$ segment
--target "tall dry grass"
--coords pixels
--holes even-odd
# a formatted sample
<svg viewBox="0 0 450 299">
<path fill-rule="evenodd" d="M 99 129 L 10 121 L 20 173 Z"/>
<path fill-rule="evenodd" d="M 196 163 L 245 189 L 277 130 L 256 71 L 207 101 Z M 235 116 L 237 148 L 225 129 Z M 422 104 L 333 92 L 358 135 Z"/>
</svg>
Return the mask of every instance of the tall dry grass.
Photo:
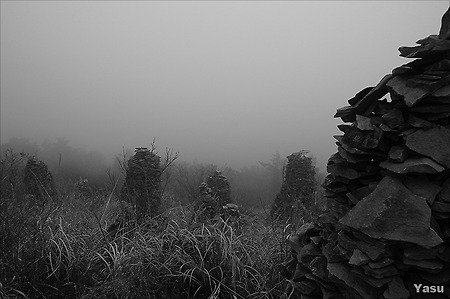
<svg viewBox="0 0 450 299">
<path fill-rule="evenodd" d="M 279 264 L 283 262 L 289 252 L 284 240 L 291 228 L 270 223 L 261 216 L 246 216 L 239 219 L 216 219 L 210 223 L 201 223 L 190 207 L 173 207 L 157 218 L 151 219 L 140 225 L 128 224 L 114 232 L 109 232 L 105 229 L 113 222 L 120 206 L 116 198 L 112 195 L 102 197 L 80 198 L 73 194 L 66 195 L 60 202 L 51 202 L 43 206 L 36 205 L 31 198 L 1 199 L 0 232 L 0 298 L 209 298 L 281 298 L 286 284 L 279 271 Z"/>
</svg>

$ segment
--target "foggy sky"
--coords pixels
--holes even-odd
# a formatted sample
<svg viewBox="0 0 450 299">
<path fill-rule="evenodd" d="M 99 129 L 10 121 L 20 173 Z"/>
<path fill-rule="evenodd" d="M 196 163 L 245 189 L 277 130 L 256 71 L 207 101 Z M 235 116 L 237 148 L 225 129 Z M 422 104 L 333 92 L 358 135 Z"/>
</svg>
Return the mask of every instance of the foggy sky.
<svg viewBox="0 0 450 299">
<path fill-rule="evenodd" d="M 276 151 L 285 156 L 303 149 L 311 151 L 324 172 L 327 158 L 337 150 L 333 136 L 339 132 L 335 126 L 342 121 L 332 118 L 337 108 L 347 105 L 347 100 L 363 88 L 376 85 L 382 77 L 396 67 L 411 60 L 399 57 L 399 46 L 414 46 L 417 40 L 439 32 L 441 17 L 449 5 L 448 1 L 314 1 L 246 1 L 198 1 L 136 1 L 62 1 L 1 1 L 1 143 L 12 137 L 27 138 L 38 143 L 45 139 L 67 138 L 71 146 L 100 151 L 110 156 L 120 153 L 123 149 L 149 145 L 154 137 L 161 153 L 166 146 L 180 152 L 180 159 L 240 167 L 270 160 Z"/>
</svg>

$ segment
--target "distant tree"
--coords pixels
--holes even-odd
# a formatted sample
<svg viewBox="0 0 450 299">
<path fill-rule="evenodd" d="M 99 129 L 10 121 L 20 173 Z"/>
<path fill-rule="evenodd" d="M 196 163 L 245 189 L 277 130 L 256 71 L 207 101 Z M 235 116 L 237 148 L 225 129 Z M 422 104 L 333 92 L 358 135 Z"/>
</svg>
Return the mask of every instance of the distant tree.
<svg viewBox="0 0 450 299">
<path fill-rule="evenodd" d="M 277 195 L 273 204 L 271 212 L 273 218 L 281 220 L 291 220 L 299 210 L 299 208 L 308 210 L 313 206 L 316 186 L 315 181 L 315 172 L 313 164 L 313 160 L 308 151 L 302 150 L 287 157 L 287 163 L 284 172 L 284 177 L 282 186 L 280 191 Z"/>
<path fill-rule="evenodd" d="M 0 154 L 3 155 L 5 152 L 5 150 L 9 149 L 16 153 L 20 153 L 30 155 L 36 155 L 40 151 L 40 147 L 36 144 L 25 138 L 18 138 L 14 137 L 7 140 L 9 141 L 1 145 L 2 150 Z"/>
</svg>

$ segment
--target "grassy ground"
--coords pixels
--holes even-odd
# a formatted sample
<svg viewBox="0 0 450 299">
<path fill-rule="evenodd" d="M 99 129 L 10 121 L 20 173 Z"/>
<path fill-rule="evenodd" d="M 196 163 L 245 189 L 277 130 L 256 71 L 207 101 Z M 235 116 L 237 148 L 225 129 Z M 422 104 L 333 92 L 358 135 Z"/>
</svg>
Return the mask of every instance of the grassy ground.
<svg viewBox="0 0 450 299">
<path fill-rule="evenodd" d="M 280 274 L 279 266 L 290 253 L 284 241 L 288 233 L 295 230 L 295 226 L 276 225 L 265 220 L 265 215 L 247 216 L 240 219 L 217 220 L 207 224 L 198 222 L 195 213 L 188 207 L 176 207 L 168 209 L 159 218 L 151 219 L 140 225 L 129 225 L 124 229 L 109 232 L 105 229 L 115 218 L 120 206 L 113 195 L 85 197 L 67 193 L 58 203 L 37 204 L 33 198 L 23 196 L 8 200 L 0 199 L 0 298 L 188 298 L 281 298 L 287 283 Z"/>
</svg>

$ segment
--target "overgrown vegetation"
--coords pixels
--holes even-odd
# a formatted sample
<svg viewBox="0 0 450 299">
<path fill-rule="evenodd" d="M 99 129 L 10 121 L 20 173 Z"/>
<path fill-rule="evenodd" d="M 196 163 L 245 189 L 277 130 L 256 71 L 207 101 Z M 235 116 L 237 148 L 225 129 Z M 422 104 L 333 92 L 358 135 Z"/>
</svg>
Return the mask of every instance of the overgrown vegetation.
<svg viewBox="0 0 450 299">
<path fill-rule="evenodd" d="M 307 220 L 299 216 L 295 223 L 283 224 L 272 223 L 268 212 L 262 210 L 242 213 L 237 217 L 217 217 L 206 222 L 200 222 L 191 202 L 177 205 L 170 192 L 165 192 L 162 197 L 163 213 L 156 217 L 146 219 L 143 223 L 129 222 L 111 230 L 111 226 L 126 208 L 119 199 L 117 182 L 109 188 L 108 192 L 91 190 L 84 192 L 86 181 L 78 182 L 75 188 L 60 185 L 56 186 L 65 190 L 57 201 L 38 202 L 24 191 L 21 181 L 26 158 L 11 151 L 3 155 L 1 172 L 2 190 L 0 205 L 0 298 L 282 298 L 288 282 L 280 275 L 279 266 L 288 256 L 289 250 L 285 242 L 286 237 Z M 65 182 L 56 176 L 56 181 Z"/>
</svg>

